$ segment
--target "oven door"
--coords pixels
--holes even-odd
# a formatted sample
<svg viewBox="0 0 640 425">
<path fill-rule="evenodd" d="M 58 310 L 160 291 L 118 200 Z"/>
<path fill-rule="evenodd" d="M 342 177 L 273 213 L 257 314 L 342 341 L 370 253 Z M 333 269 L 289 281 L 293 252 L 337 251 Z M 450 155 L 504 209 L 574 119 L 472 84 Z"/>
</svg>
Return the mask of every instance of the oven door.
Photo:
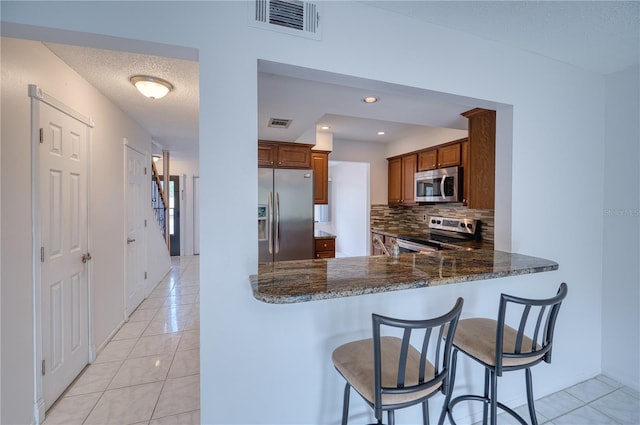
<svg viewBox="0 0 640 425">
<path fill-rule="evenodd" d="M 440 250 L 439 246 L 433 245 L 433 246 L 415 242 L 401 239 L 397 239 L 396 241 L 399 247 L 401 253 L 413 253 L 430 252 L 434 252 Z"/>
</svg>

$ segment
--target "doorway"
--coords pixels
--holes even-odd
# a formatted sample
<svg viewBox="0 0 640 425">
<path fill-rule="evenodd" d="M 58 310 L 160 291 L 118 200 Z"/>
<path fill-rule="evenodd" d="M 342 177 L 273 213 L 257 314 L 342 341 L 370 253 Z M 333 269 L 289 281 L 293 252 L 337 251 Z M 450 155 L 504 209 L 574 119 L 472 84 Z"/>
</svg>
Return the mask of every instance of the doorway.
<svg viewBox="0 0 640 425">
<path fill-rule="evenodd" d="M 181 201 L 180 180 L 180 176 L 176 175 L 171 175 L 169 179 L 169 189 L 165 191 L 163 176 L 159 176 L 164 190 L 167 195 L 169 203 L 168 214 L 168 221 L 170 240 L 170 256 L 180 256 L 181 251 L 180 246 L 180 205 Z"/>
</svg>

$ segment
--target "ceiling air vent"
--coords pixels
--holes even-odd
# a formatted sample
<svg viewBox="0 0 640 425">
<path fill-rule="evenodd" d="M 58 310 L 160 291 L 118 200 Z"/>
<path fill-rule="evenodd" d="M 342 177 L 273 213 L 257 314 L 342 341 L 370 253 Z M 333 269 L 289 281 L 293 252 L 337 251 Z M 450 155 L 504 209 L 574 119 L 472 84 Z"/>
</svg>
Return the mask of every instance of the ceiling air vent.
<svg viewBox="0 0 640 425">
<path fill-rule="evenodd" d="M 319 40 L 321 36 L 319 16 L 321 6 L 320 2 L 312 2 L 297 0 L 254 0 L 250 7 L 250 26 L 272 30 Z"/>
<path fill-rule="evenodd" d="M 271 118 L 270 118 L 268 126 L 269 127 L 284 129 L 288 128 L 292 121 L 291 119 Z"/>
</svg>

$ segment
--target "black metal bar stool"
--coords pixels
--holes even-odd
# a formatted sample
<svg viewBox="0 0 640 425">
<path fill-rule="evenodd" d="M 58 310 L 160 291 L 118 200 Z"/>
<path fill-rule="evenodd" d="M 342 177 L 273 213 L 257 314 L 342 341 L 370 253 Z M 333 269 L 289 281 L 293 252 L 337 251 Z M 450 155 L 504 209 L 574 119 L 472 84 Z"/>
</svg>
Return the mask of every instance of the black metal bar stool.
<svg viewBox="0 0 640 425">
<path fill-rule="evenodd" d="M 567 294 L 567 284 L 562 282 L 556 296 L 548 299 L 528 299 L 502 294 L 500 301 L 497 320 L 482 318 L 473 318 L 460 320 L 453 341 L 453 353 L 451 369 L 451 388 L 454 384 L 458 350 L 462 352 L 485 367 L 484 395 L 461 395 L 451 400 L 451 390 L 447 395 L 445 406 L 450 422 L 455 424 L 452 414 L 453 407 L 460 402 L 467 400 L 483 401 L 483 424 L 487 424 L 488 409 L 490 412 L 491 425 L 497 425 L 497 406 L 507 412 L 522 424 L 527 425 L 524 419 L 513 410 L 497 400 L 497 377 L 508 371 L 525 370 L 528 407 L 532 424 L 537 425 L 532 387 L 531 367 L 543 361 L 550 363 L 555 324 L 561 304 Z M 517 329 L 505 324 L 505 319 L 520 316 Z"/>
<path fill-rule="evenodd" d="M 437 318 L 416 321 L 391 318 L 372 314 L 373 338 L 347 343 L 336 348 L 331 357 L 336 368 L 346 381 L 343 404 L 342 424 L 347 425 L 350 390 L 352 386 L 373 409 L 378 424 L 382 423 L 383 412 L 386 410 L 389 424 L 394 425 L 394 410 L 422 403 L 424 424 L 429 424 L 428 399 L 439 392 L 448 394 L 449 369 L 451 356 L 451 348 L 456 327 L 463 305 L 463 299 L 459 298 L 451 311 Z M 402 334 L 401 338 L 389 335 L 393 330 Z M 444 421 L 446 411 L 443 407 L 439 423 Z M 420 349 L 416 349 L 410 342 L 418 343 Z"/>
</svg>

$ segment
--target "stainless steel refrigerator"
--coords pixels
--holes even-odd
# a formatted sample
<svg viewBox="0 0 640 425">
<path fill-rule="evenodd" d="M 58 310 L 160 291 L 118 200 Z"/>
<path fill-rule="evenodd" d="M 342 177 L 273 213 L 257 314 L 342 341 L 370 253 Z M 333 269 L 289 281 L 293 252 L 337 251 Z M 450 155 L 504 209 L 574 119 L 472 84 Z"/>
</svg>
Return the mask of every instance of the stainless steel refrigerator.
<svg viewBox="0 0 640 425">
<path fill-rule="evenodd" d="M 313 178 L 313 171 L 305 169 L 280 169 L 258 168 L 259 187 L 258 208 L 258 230 L 259 262 L 311 259 L 314 257 Z"/>
</svg>

